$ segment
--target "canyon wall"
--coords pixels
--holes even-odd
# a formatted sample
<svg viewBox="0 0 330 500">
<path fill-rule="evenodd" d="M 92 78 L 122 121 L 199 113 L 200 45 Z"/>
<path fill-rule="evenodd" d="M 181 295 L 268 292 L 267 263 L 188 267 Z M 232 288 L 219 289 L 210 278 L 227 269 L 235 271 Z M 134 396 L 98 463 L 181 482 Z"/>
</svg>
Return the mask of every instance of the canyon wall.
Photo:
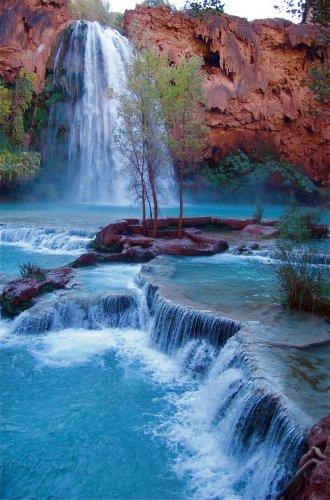
<svg viewBox="0 0 330 500">
<path fill-rule="evenodd" d="M 324 62 L 327 57 L 323 46 L 324 34 L 320 29 L 309 25 L 296 25 L 284 19 L 269 19 L 250 22 L 242 18 L 226 15 L 209 15 L 203 21 L 179 12 L 173 12 L 167 7 L 154 8 L 138 6 L 135 10 L 126 11 L 124 18 L 125 33 L 135 42 L 149 41 L 161 51 L 166 51 L 171 61 L 176 62 L 180 57 L 198 55 L 204 59 L 205 89 L 207 99 L 206 122 L 210 129 L 210 146 L 205 154 L 206 159 L 216 160 L 234 147 L 240 147 L 248 152 L 271 149 L 278 151 L 282 159 L 304 167 L 306 173 L 316 181 L 326 185 L 329 172 L 329 130 L 325 104 L 318 103 L 305 81 L 312 64 Z"/>
<path fill-rule="evenodd" d="M 0 7 L 0 76 L 5 78 L 9 82 L 13 82 L 22 67 L 36 76 L 35 85 L 36 90 L 40 89 L 45 76 L 46 66 L 59 33 L 65 28 L 69 21 L 69 16 L 67 8 L 67 0 L 1 0 Z"/>
</svg>

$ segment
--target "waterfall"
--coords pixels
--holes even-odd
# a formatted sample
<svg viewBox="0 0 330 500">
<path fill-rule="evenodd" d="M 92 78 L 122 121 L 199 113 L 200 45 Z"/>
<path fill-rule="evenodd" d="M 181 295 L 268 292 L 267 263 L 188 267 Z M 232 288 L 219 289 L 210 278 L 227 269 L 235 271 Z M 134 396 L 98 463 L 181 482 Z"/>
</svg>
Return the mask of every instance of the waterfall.
<svg viewBox="0 0 330 500">
<path fill-rule="evenodd" d="M 164 426 L 164 436 L 177 448 L 186 447 L 190 452 L 180 454 L 177 465 L 182 473 L 192 480 L 192 488 L 198 498 L 243 498 L 251 500 L 257 497 L 261 499 L 274 499 L 292 476 L 305 443 L 303 431 L 296 421 L 296 413 L 284 395 L 251 352 L 251 345 L 246 340 L 247 326 L 236 321 L 175 303 L 161 295 L 159 287 L 149 282 L 145 274 L 146 265 L 137 280 L 138 288 L 129 292 L 116 294 L 107 292 L 91 297 L 69 293 L 58 300 L 51 300 L 37 303 L 29 310 L 22 313 L 13 321 L 11 328 L 13 334 L 34 335 L 71 328 L 95 329 L 117 328 L 148 329 L 150 345 L 172 357 L 182 370 L 198 380 L 198 384 L 184 395 L 178 396 L 176 413 Z M 205 435 L 212 446 L 205 446 Z"/>
<path fill-rule="evenodd" d="M 112 89 L 118 96 L 126 87 L 126 70 L 133 53 L 130 41 L 114 29 L 102 27 L 98 22 L 76 21 L 63 35 L 54 58 L 53 92 L 62 94 L 63 98 L 51 108 L 43 155 L 51 173 L 56 167 L 59 178 L 62 174 L 62 196 L 69 201 L 81 202 L 108 203 L 112 205 L 129 205 L 130 196 L 127 190 L 127 176 L 123 175 L 125 160 L 118 150 L 115 140 L 116 129 L 119 134 L 120 120 L 117 113 L 118 105 L 115 99 L 108 99 L 108 90 Z M 169 187 L 173 174 L 168 170 L 165 183 L 165 192 L 170 192 Z M 57 157 L 57 166 L 51 165 Z M 160 147 L 167 147 L 164 143 Z"/>
<path fill-rule="evenodd" d="M 78 254 L 85 249 L 94 236 L 94 232 L 86 230 L 61 230 L 57 228 L 32 226 L 16 224 L 15 225 L 5 224 L 0 224 L 0 243 L 12 244 L 34 250 L 46 250 L 59 251 L 62 253 Z"/>
<path fill-rule="evenodd" d="M 130 327 L 135 328 L 139 327 L 139 320 L 137 303 L 134 295 L 126 294 L 115 294 L 105 293 L 91 298 L 79 297 L 70 297 L 48 302 L 37 304 L 29 310 L 22 313 L 17 317 L 13 323 L 12 328 L 13 333 L 26 335 L 30 334 L 34 335 L 52 331 L 59 331 L 68 328 L 100 329 L 108 327 Z"/>
</svg>

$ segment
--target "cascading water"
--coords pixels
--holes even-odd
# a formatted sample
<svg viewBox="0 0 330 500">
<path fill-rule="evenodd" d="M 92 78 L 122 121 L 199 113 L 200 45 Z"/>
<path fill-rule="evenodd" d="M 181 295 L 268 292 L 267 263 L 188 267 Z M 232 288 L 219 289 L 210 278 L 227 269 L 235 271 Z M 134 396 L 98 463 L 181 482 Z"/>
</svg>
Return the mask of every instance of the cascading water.
<svg viewBox="0 0 330 500">
<path fill-rule="evenodd" d="M 132 57 L 132 50 L 129 40 L 114 29 L 101 27 L 97 22 L 76 21 L 62 38 L 54 59 L 53 91 L 58 93 L 64 97 L 54 104 L 51 109 L 43 156 L 49 165 L 59 157 L 58 171 L 63 173 L 63 188 L 64 198 L 70 201 L 80 202 L 109 203 L 113 205 L 129 205 L 129 194 L 127 190 L 127 176 L 123 175 L 125 160 L 118 150 L 115 140 L 116 129 L 120 123 L 117 112 L 118 104 L 115 99 L 109 99 L 107 94 L 110 88 L 118 95 L 126 88 L 126 68 Z M 172 177 L 171 165 L 166 165 L 165 186 L 164 192 L 168 192 Z M 164 143 L 160 147 L 167 147 Z"/>
<path fill-rule="evenodd" d="M 156 286 L 148 282 L 144 273 L 138 280 L 139 288 L 125 294 L 104 293 L 91 297 L 69 295 L 61 299 L 43 302 L 24 312 L 13 322 L 11 332 L 17 335 L 34 335 L 71 328 L 102 331 L 106 328 L 148 328 L 150 345 L 170 356 L 181 368 L 199 380 L 195 388 L 175 397 L 171 402 L 177 407 L 174 416 L 164 423 L 159 431 L 174 448 L 183 447 L 190 451 L 179 455 L 176 466 L 180 475 L 189 478 L 191 491 L 200 498 L 238 498 L 255 499 L 257 494 L 259 499 L 274 498 L 291 476 L 304 444 L 303 434 L 285 405 L 285 400 L 272 386 L 257 365 L 253 363 L 244 341 L 244 325 L 239 322 L 176 304 L 161 296 Z"/>
</svg>

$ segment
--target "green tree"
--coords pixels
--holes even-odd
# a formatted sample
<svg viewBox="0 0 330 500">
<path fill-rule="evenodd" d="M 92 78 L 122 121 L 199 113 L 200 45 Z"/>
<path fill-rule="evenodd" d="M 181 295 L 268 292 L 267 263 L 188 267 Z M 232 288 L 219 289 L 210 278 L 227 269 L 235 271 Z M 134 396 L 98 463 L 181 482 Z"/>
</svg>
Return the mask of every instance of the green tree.
<svg viewBox="0 0 330 500">
<path fill-rule="evenodd" d="M 185 11 L 190 11 L 195 17 L 203 18 L 206 13 L 210 12 L 219 14 L 224 12 L 224 3 L 220 0 L 204 0 L 190 1 L 186 1 L 184 8 Z"/>
<path fill-rule="evenodd" d="M 162 114 L 159 102 L 158 90 L 152 77 L 154 73 L 157 57 L 155 53 L 149 50 L 144 49 L 135 53 L 127 72 L 127 87 L 125 91 L 117 94 L 110 89 L 109 96 L 118 102 L 118 113 L 120 125 L 118 125 L 115 135 L 115 139 L 119 150 L 127 162 L 122 169 L 127 178 L 129 191 L 142 207 L 142 216 L 144 231 L 146 227 L 146 204 L 152 205 L 153 229 L 153 237 L 157 236 L 158 219 L 159 211 L 160 180 L 167 160 L 167 150 L 161 147 L 165 142 L 166 135 L 162 122 Z"/>
<path fill-rule="evenodd" d="M 69 0 L 69 11 L 71 15 L 74 19 L 92 21 L 96 21 L 103 25 L 112 26 L 113 17 L 110 11 L 110 0 Z"/>
<path fill-rule="evenodd" d="M 197 57 L 183 58 L 174 66 L 169 66 L 166 56 L 159 55 L 158 64 L 155 75 L 164 117 L 168 132 L 168 140 L 169 148 L 178 170 L 179 192 L 180 207 L 178 236 L 182 238 L 182 233 L 184 205 L 183 200 L 184 180 L 185 176 L 192 172 L 202 159 L 207 139 L 207 128 L 204 124 L 205 120 L 205 98 L 203 88 L 203 76 L 201 70 L 203 63 L 202 59 Z"/>
<path fill-rule="evenodd" d="M 322 24 L 326 24 L 330 22 L 330 5 L 329 0 L 282 0 L 282 4 L 278 5 L 275 5 L 275 8 L 281 11 L 282 10 L 299 18 L 301 22 L 305 22 L 310 21 Z"/>
</svg>

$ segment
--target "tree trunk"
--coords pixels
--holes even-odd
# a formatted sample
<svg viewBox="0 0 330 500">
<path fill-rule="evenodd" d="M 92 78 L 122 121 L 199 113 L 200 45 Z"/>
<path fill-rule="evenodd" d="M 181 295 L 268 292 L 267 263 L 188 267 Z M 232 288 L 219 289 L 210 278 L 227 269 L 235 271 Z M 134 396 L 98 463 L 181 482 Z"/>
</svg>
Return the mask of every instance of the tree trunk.
<svg viewBox="0 0 330 500">
<path fill-rule="evenodd" d="M 148 171 L 149 183 L 150 185 L 153 204 L 153 225 L 152 234 L 153 238 L 157 238 L 158 220 L 158 201 L 156 184 L 154 171 L 152 166 L 149 159 L 147 163 Z"/>
<path fill-rule="evenodd" d="M 182 239 L 183 235 L 183 165 L 184 164 L 180 163 L 179 182 L 179 196 L 180 208 L 179 219 L 178 234 L 178 238 Z"/>
<path fill-rule="evenodd" d="M 143 175 L 141 175 L 141 179 L 142 197 L 142 233 L 145 237 L 146 233 L 146 191 L 144 182 Z"/>
</svg>

